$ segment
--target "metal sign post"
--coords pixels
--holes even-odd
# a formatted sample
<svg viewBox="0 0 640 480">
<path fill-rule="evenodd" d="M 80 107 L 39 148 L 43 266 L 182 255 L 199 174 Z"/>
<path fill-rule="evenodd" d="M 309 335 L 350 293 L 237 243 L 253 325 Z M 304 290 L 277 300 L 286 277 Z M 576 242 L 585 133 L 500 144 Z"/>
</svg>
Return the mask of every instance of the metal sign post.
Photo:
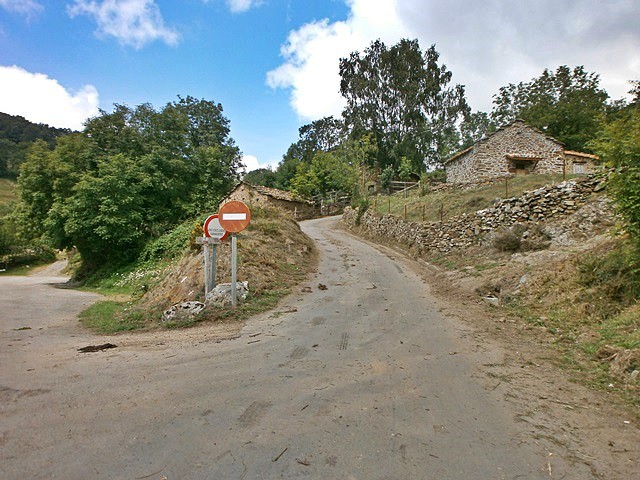
<svg viewBox="0 0 640 480">
<path fill-rule="evenodd" d="M 231 266 L 231 285 L 232 305 L 234 308 L 237 304 L 237 236 L 234 232 L 231 235 L 232 261 Z"/>
<path fill-rule="evenodd" d="M 196 239 L 196 243 L 203 245 L 204 267 L 205 296 L 213 290 L 215 285 L 217 258 L 217 247 L 221 242 L 217 239 L 204 236 Z"/>
<path fill-rule="evenodd" d="M 231 267 L 231 272 L 232 280 L 231 284 L 232 304 L 234 308 L 237 304 L 237 233 L 245 229 L 250 224 L 251 214 L 249 209 L 244 203 L 236 201 L 230 201 L 222 206 L 219 211 L 218 217 L 221 227 L 231 233 L 232 258 Z"/>
<path fill-rule="evenodd" d="M 204 236 L 197 239 L 197 243 L 203 244 L 204 265 L 205 296 L 213 290 L 215 286 L 217 258 L 217 245 L 227 238 L 228 232 L 222 228 L 219 222 L 217 213 L 208 217 L 203 226 Z"/>
</svg>

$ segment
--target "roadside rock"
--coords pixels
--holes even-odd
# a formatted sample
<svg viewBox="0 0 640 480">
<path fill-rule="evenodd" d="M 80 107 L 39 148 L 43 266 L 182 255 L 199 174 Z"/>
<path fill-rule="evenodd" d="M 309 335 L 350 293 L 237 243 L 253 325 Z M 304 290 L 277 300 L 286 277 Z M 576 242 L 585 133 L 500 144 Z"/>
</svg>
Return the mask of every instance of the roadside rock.
<svg viewBox="0 0 640 480">
<path fill-rule="evenodd" d="M 216 286 L 207 296 L 205 301 L 206 305 L 225 306 L 231 305 L 231 283 L 224 283 Z M 236 288 L 237 290 L 237 298 L 240 300 L 246 300 L 248 293 L 248 280 L 243 282 L 237 282 Z"/>
<path fill-rule="evenodd" d="M 199 313 L 205 308 L 205 304 L 201 302 L 193 301 L 187 301 L 174 305 L 168 309 L 164 311 L 162 317 L 162 321 L 165 322 L 173 321 L 180 318 L 196 316 Z"/>
</svg>

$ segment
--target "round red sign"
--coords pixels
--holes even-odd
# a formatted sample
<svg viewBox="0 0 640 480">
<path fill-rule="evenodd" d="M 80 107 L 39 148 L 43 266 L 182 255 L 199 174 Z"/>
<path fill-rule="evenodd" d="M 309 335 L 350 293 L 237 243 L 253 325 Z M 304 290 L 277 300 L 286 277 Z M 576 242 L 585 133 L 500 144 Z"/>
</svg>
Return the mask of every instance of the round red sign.
<svg viewBox="0 0 640 480">
<path fill-rule="evenodd" d="M 244 203 L 237 201 L 230 201 L 221 207 L 218 214 L 220 225 L 227 231 L 233 233 L 237 233 L 245 229 L 249 225 L 251 216 L 249 208 Z"/>
<path fill-rule="evenodd" d="M 208 217 L 205 222 L 203 226 L 204 234 L 206 237 L 218 239 L 221 241 L 225 240 L 229 233 L 220 225 L 219 218 L 219 214 L 215 214 Z"/>
</svg>

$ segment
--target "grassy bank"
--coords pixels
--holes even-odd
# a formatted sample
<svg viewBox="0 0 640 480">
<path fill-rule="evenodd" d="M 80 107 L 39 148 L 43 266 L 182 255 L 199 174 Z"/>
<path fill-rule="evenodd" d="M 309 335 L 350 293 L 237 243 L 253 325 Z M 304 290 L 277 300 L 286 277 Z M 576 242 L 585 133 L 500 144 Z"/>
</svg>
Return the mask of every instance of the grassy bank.
<svg viewBox="0 0 640 480">
<path fill-rule="evenodd" d="M 236 308 L 207 308 L 200 315 L 171 322 L 162 322 L 162 311 L 177 303 L 193 300 L 204 301 L 203 260 L 199 247 L 194 246 L 194 236 L 200 234 L 199 222 L 187 223 L 152 244 L 138 263 L 116 271 L 101 274 L 88 279 L 83 288 L 106 295 L 108 300 L 97 303 L 81 315 L 83 324 L 97 332 L 106 333 L 144 329 L 165 329 L 187 327 L 202 322 L 239 321 L 272 308 L 297 285 L 316 267 L 317 259 L 312 241 L 302 233 L 297 223 L 275 210 L 253 209 L 251 225 L 238 237 L 238 281 L 249 280 L 249 297 Z M 216 283 L 230 282 L 230 244 L 226 242 L 218 247 L 218 255 Z"/>
</svg>

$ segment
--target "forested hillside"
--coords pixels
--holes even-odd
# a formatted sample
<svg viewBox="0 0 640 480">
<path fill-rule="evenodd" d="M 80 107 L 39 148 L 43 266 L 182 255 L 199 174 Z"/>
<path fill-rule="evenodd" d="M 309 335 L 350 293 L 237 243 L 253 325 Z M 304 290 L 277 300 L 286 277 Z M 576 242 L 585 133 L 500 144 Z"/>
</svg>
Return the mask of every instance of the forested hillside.
<svg viewBox="0 0 640 480">
<path fill-rule="evenodd" d="M 17 178 L 19 171 L 19 167 L 26 159 L 29 147 L 37 140 L 41 140 L 47 143 L 53 149 L 57 137 L 71 133 L 71 130 L 55 128 L 44 124 L 36 124 L 31 122 L 20 116 L 15 116 L 0 112 L 0 178 Z"/>
</svg>

